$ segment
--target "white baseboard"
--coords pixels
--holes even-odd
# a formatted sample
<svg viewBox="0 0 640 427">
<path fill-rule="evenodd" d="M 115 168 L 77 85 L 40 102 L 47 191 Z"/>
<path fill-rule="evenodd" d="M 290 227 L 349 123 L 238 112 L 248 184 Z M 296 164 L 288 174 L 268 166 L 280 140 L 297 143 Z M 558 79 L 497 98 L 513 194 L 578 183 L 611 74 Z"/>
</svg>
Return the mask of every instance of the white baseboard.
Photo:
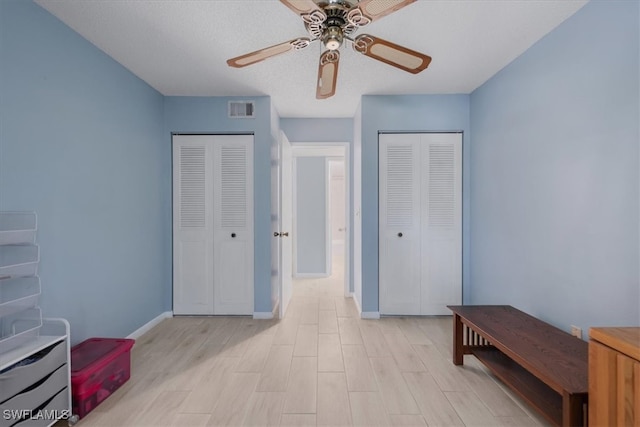
<svg viewBox="0 0 640 427">
<path fill-rule="evenodd" d="M 362 314 L 362 310 L 358 301 L 356 297 L 354 292 L 351 292 L 351 296 L 356 306 L 358 313 L 359 314 L 361 315 Z"/>
<path fill-rule="evenodd" d="M 272 319 L 278 317 L 277 313 L 278 313 L 279 304 L 279 300 L 276 300 L 273 307 L 272 312 L 254 312 L 253 315 L 253 319 L 264 320 Z"/>
<path fill-rule="evenodd" d="M 364 319 L 380 319 L 380 313 L 377 311 L 373 312 L 361 312 L 361 318 Z"/>
<path fill-rule="evenodd" d="M 173 311 L 168 311 L 162 313 L 139 328 L 127 336 L 127 338 L 132 339 L 138 339 L 144 334 L 149 331 L 158 324 L 165 319 L 173 317 Z"/>
<path fill-rule="evenodd" d="M 262 320 L 274 319 L 274 313 L 272 312 L 253 312 L 253 319 Z"/>
<path fill-rule="evenodd" d="M 330 277 L 330 275 L 325 273 L 295 273 L 291 276 L 295 279 L 319 279 L 326 278 Z"/>
</svg>

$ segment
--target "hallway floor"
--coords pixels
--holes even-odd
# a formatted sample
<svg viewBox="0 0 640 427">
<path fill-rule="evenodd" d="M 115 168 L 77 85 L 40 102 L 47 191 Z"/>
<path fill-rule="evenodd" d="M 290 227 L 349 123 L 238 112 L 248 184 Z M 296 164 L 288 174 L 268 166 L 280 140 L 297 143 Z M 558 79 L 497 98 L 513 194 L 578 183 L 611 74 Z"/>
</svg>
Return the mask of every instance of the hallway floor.
<svg viewBox="0 0 640 427">
<path fill-rule="evenodd" d="M 138 340 L 132 352 L 132 377 L 127 383 L 78 424 L 82 427 L 99 426 L 213 426 L 303 425 L 484 426 L 519 426 L 545 424 L 527 406 L 496 382 L 474 358 L 466 357 L 464 367 L 455 367 L 451 361 L 451 317 L 359 319 L 353 299 L 343 297 L 341 270 L 337 267 L 334 276 L 326 279 L 295 281 L 294 294 L 285 318 L 281 320 L 255 320 L 245 317 L 179 317 L 166 320 Z"/>
</svg>

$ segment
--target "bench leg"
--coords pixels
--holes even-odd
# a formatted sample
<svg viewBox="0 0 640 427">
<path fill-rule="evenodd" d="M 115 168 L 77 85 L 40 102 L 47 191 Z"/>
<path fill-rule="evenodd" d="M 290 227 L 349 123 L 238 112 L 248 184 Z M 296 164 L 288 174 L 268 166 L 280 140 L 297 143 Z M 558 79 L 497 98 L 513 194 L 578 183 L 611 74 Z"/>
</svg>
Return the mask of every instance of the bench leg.
<svg viewBox="0 0 640 427">
<path fill-rule="evenodd" d="M 463 365 L 463 358 L 464 354 L 463 349 L 463 324 L 460 315 L 454 313 L 453 332 L 453 361 L 454 365 Z"/>
<path fill-rule="evenodd" d="M 563 419 L 562 421 L 563 427 L 572 427 L 577 426 L 581 427 L 586 426 L 584 415 L 584 409 L 583 404 L 585 403 L 582 396 L 576 395 L 563 394 Z"/>
</svg>

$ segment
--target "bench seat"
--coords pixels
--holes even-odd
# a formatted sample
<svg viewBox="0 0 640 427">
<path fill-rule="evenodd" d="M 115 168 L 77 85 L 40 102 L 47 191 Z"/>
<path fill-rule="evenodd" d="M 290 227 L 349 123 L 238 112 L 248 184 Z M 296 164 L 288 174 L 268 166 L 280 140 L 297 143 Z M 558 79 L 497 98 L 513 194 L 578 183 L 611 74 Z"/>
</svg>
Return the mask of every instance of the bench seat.
<svg viewBox="0 0 640 427">
<path fill-rule="evenodd" d="M 586 426 L 586 407 L 588 396 L 588 346 L 586 342 L 513 307 L 505 305 L 477 305 L 473 306 L 449 306 L 454 315 L 453 363 L 462 366 L 464 354 L 474 355 L 482 362 L 502 381 L 544 416 L 552 424 L 560 426 Z"/>
</svg>

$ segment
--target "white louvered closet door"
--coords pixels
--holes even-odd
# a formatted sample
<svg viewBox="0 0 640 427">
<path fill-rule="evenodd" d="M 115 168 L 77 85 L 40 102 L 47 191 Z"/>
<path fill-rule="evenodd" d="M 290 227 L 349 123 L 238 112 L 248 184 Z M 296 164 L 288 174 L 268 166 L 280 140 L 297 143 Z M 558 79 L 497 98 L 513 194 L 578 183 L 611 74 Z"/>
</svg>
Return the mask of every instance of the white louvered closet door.
<svg viewBox="0 0 640 427">
<path fill-rule="evenodd" d="M 458 133 L 429 133 L 421 135 L 420 145 L 422 149 L 421 160 L 422 181 L 421 188 L 422 235 L 421 268 L 422 285 L 421 302 L 421 315 L 451 315 L 447 305 L 457 305 L 462 304 L 462 135 Z"/>
<path fill-rule="evenodd" d="M 421 285 L 419 261 L 420 257 L 420 158 L 419 136 L 408 134 L 382 134 L 379 138 L 379 247 L 379 290 L 380 312 L 384 314 L 404 314 L 413 315 L 420 314 L 420 289 Z"/>
<path fill-rule="evenodd" d="M 462 285 L 461 279 L 462 265 L 461 201 L 462 189 L 462 135 L 454 133 L 425 133 L 421 134 L 381 134 L 379 138 L 379 272 L 379 308 L 381 314 L 428 315 L 450 314 L 445 305 L 461 303 Z"/>
<path fill-rule="evenodd" d="M 213 211 L 211 207 L 213 203 L 213 168 L 212 147 L 207 136 L 177 136 L 173 137 L 173 165 L 174 171 L 173 190 L 173 312 L 177 315 L 202 314 L 213 314 Z"/>
<path fill-rule="evenodd" d="M 214 238 L 215 256 L 214 269 L 215 279 L 214 310 L 215 314 L 253 314 L 253 244 L 254 240 L 253 219 L 253 137 L 244 135 L 219 137 L 225 140 L 215 145 L 214 212 Z"/>
<path fill-rule="evenodd" d="M 253 273 L 254 243 L 253 216 L 253 135 L 175 135 L 173 141 L 173 310 L 177 315 L 253 314 Z"/>
</svg>

